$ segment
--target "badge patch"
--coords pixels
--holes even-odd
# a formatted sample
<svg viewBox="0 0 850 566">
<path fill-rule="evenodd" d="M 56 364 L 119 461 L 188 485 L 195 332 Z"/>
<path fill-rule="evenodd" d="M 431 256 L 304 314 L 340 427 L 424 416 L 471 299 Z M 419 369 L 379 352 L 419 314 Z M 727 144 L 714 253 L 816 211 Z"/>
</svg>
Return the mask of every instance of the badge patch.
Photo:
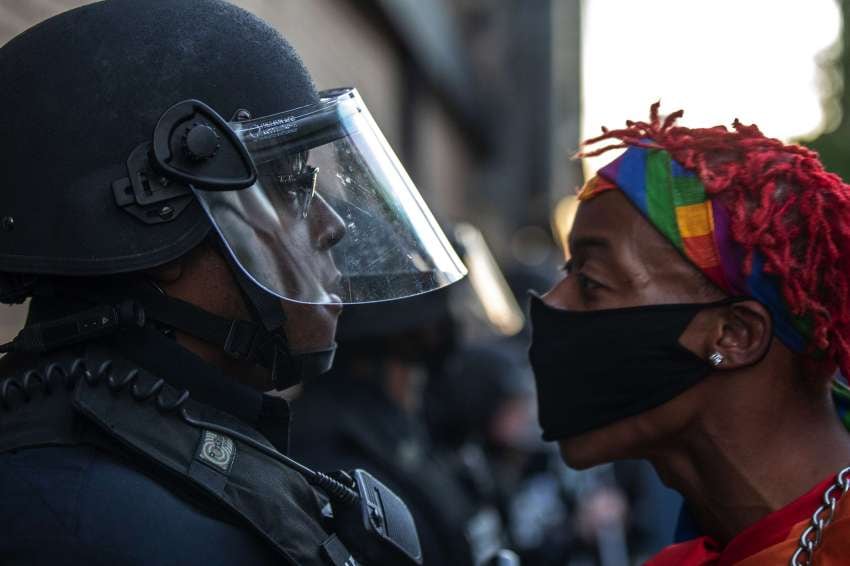
<svg viewBox="0 0 850 566">
<path fill-rule="evenodd" d="M 214 467 L 216 469 L 225 473 L 229 472 L 235 457 L 235 445 L 231 438 L 221 434 L 207 430 L 203 430 L 202 434 L 197 457 L 203 462 Z"/>
</svg>

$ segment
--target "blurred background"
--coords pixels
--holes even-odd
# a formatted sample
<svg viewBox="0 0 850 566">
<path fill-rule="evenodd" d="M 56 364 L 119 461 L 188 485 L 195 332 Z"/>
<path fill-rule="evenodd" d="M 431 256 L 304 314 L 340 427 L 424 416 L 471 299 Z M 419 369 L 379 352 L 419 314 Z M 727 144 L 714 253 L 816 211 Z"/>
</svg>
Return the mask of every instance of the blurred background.
<svg viewBox="0 0 850 566">
<path fill-rule="evenodd" d="M 477 444 L 498 488 L 475 496 L 473 506 L 495 510 L 498 543 L 515 548 L 528 564 L 629 564 L 670 543 L 680 503 L 643 464 L 629 463 L 581 473 L 566 470 L 552 450 L 536 441 L 532 384 L 523 360 L 527 336 L 517 304 L 525 305 L 525 289 L 543 290 L 556 280 L 565 256 L 561 246 L 576 207 L 572 196 L 587 174 L 603 164 L 571 160 L 582 139 L 596 134 L 602 125 L 619 126 L 627 119 L 645 119 L 652 101 L 661 100 L 664 114 L 684 107 L 683 125 L 702 126 L 731 123 L 734 118 L 759 125 L 767 135 L 808 144 L 820 152 L 828 168 L 850 180 L 850 49 L 846 49 L 850 0 L 403 0 L 236 0 L 238 4 L 275 25 L 300 53 L 320 89 L 348 85 L 357 87 L 433 211 L 452 230 L 469 263 L 499 268 L 504 275 L 478 275 L 470 287 L 482 305 L 499 303 L 498 293 L 509 293 L 501 313 L 489 313 L 490 332 L 461 332 L 444 366 L 428 369 L 463 385 L 469 376 L 504 374 L 492 383 L 481 377 L 475 389 L 451 390 L 445 378 L 429 391 L 441 409 L 454 403 L 459 413 L 469 409 L 471 391 L 505 411 L 481 410 L 486 431 L 445 437 L 446 413 L 434 417 L 425 400 L 404 409 L 429 431 L 428 452 L 442 453 L 448 463 L 464 460 L 469 444 Z M 88 2 L 80 0 L 0 0 L 0 45 L 40 20 Z M 0 339 L 7 341 L 19 330 L 26 306 L 0 308 Z M 476 363 L 492 355 L 494 348 L 510 357 L 496 370 Z M 482 534 L 489 523 L 477 512 L 472 530 Z M 446 306 L 456 322 L 467 316 Z M 457 292 L 452 305 L 472 300 Z M 473 490 L 461 480 L 460 491 Z M 449 474 L 464 475 L 447 465 Z M 427 398 L 423 385 L 416 394 Z"/>
</svg>

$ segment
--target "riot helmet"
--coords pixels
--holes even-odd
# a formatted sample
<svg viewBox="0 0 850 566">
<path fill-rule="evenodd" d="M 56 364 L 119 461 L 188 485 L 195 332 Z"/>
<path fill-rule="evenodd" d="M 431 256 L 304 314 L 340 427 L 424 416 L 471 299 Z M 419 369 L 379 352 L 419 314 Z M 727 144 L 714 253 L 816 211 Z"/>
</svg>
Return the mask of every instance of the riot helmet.
<svg viewBox="0 0 850 566">
<path fill-rule="evenodd" d="M 214 233 L 255 314 L 255 325 L 223 320 L 153 293 L 133 295 L 148 316 L 271 368 L 280 387 L 328 367 L 333 348 L 311 353 L 290 352 L 278 334 L 285 316 L 280 301 L 321 304 L 378 302 L 426 293 L 459 280 L 466 271 L 354 88 L 318 92 L 297 53 L 277 31 L 248 12 L 220 0 L 106 0 L 63 13 L 29 29 L 0 48 L 0 103 L 8 110 L 0 145 L 5 164 L 0 173 L 0 272 L 4 273 L 1 298 L 9 303 L 37 292 L 41 282 L 54 277 L 104 276 L 148 270 L 181 257 Z"/>
</svg>

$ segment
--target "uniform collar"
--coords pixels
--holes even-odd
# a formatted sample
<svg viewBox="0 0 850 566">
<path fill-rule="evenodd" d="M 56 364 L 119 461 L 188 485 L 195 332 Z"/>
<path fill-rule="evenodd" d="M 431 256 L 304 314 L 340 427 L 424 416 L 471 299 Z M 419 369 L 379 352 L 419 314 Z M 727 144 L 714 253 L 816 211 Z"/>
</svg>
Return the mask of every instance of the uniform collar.
<svg viewBox="0 0 850 566">
<path fill-rule="evenodd" d="M 289 406 L 286 400 L 268 395 L 242 384 L 181 346 L 171 338 L 152 328 L 134 328 L 125 330 L 109 339 L 108 344 L 118 350 L 121 355 L 136 363 L 148 371 L 166 381 L 175 388 L 188 390 L 192 399 L 230 414 L 262 432 L 282 453 L 288 451 L 290 413 Z"/>
</svg>

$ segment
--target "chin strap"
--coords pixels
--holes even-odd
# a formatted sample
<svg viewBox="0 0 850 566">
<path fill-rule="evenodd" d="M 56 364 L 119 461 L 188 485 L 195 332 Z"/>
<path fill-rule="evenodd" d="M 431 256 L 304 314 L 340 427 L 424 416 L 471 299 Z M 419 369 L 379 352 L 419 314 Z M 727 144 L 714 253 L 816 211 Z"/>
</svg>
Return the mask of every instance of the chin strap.
<svg viewBox="0 0 850 566">
<path fill-rule="evenodd" d="M 43 353 L 113 334 L 124 328 L 144 326 L 148 321 L 154 321 L 186 333 L 221 349 L 232 358 L 257 364 L 270 370 L 275 389 L 285 389 L 329 370 L 334 359 L 336 344 L 324 349 L 296 354 L 290 352 L 281 324 L 278 329 L 271 330 L 259 322 L 228 319 L 208 312 L 187 302 L 166 295 L 152 287 L 138 286 L 122 294 L 123 300 L 114 304 L 105 296 L 79 294 L 75 297 L 96 303 L 91 308 L 58 318 L 25 326 L 13 341 L 0 345 L 0 353 L 10 352 Z M 280 320 L 285 321 L 281 308 Z"/>
<path fill-rule="evenodd" d="M 251 312 L 253 320 L 258 322 L 261 328 L 277 337 L 286 337 L 285 326 L 287 318 L 282 304 L 282 300 L 262 288 L 247 276 L 220 239 L 218 243 L 221 254 L 226 260 L 242 294 L 244 302 Z M 295 354 L 290 351 L 286 340 L 282 338 L 288 362 L 294 366 L 294 379 L 286 380 L 286 374 L 278 372 L 273 359 L 271 365 L 263 365 L 272 371 L 274 385 L 278 390 L 287 388 L 327 372 L 332 367 L 337 347 L 335 342 L 327 347 Z"/>
<path fill-rule="evenodd" d="M 255 363 L 271 371 L 275 389 L 285 389 L 329 370 L 332 364 L 337 345 L 315 351 L 293 354 L 290 350 L 281 326 L 272 330 L 258 322 L 229 319 L 215 315 L 186 302 L 152 290 L 137 294 L 134 298 L 140 303 L 148 318 L 184 332 L 208 343 L 220 347 L 225 353 L 233 358 Z"/>
</svg>

